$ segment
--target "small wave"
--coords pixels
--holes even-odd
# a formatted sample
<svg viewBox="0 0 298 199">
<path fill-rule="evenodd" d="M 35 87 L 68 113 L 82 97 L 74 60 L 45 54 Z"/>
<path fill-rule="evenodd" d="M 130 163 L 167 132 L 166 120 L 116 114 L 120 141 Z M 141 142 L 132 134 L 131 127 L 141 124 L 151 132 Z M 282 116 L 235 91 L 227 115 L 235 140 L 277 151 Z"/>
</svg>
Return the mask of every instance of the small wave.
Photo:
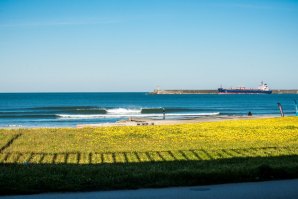
<svg viewBox="0 0 298 199">
<path fill-rule="evenodd" d="M 27 109 L 23 109 L 27 112 L 30 113 L 38 112 L 39 113 L 48 113 L 65 114 L 105 114 L 106 112 L 105 108 L 103 108 L 92 106 L 64 106 L 58 107 L 58 106 L 56 107 L 35 107 Z"/>
<path fill-rule="evenodd" d="M 97 118 L 101 118 L 105 116 L 102 114 L 97 114 L 87 115 L 83 115 L 67 114 L 57 114 L 58 117 L 62 118 L 77 119 L 84 119 Z"/>
<path fill-rule="evenodd" d="M 9 125 L 7 126 L 9 127 L 22 127 L 22 125 L 11 124 Z"/>
<path fill-rule="evenodd" d="M 91 114 L 87 115 L 69 114 L 57 114 L 57 116 L 63 119 L 87 119 L 106 118 L 112 118 L 131 117 L 146 117 L 150 118 L 151 117 L 160 117 L 163 115 L 161 114 Z M 179 113 L 174 113 L 166 114 L 166 116 L 181 117 L 192 117 L 207 116 L 211 116 L 218 115 L 221 113 L 217 112 L 212 112 L 214 113 L 183 113 L 185 114 Z"/>
<path fill-rule="evenodd" d="M 99 107 L 91 106 L 46 106 L 44 107 L 37 107 L 27 108 L 30 110 L 50 110 L 59 111 L 59 110 L 63 111 L 72 110 L 87 109 L 94 109 Z"/>
<path fill-rule="evenodd" d="M 166 114 L 167 113 L 195 113 L 206 112 L 204 111 L 210 112 L 214 110 L 215 109 L 210 109 L 194 108 L 182 108 L 170 107 L 164 108 L 160 107 L 156 107 L 158 108 L 142 108 L 141 113 L 145 114 L 154 113 L 163 113 L 164 110 Z"/>
<path fill-rule="evenodd" d="M 27 119 L 25 118 L 29 119 L 31 118 L 34 119 L 40 119 L 38 118 L 43 119 L 45 118 L 50 119 L 55 119 L 56 117 L 56 115 L 54 114 L 17 114 L 13 115 L 0 115 L 0 118 L 3 118 L 8 119 L 10 118 L 15 119 L 20 118 Z"/>
<path fill-rule="evenodd" d="M 85 115 L 63 114 L 57 114 L 57 116 L 63 119 L 88 119 L 105 118 L 116 118 L 133 117 L 148 117 L 148 115 L 134 114 L 99 114 Z M 159 114 L 153 114 L 149 116 L 152 117 L 156 117 L 161 115 Z"/>
<path fill-rule="evenodd" d="M 114 114 L 119 115 L 132 114 L 141 113 L 141 109 L 133 109 L 119 108 L 115 108 L 113 109 L 108 109 L 106 110 L 107 114 Z"/>
<path fill-rule="evenodd" d="M 174 116 L 209 116 L 220 115 L 220 112 L 213 112 L 211 113 L 182 113 L 184 114 L 177 113 L 173 113 L 167 114 L 165 115 Z"/>
<path fill-rule="evenodd" d="M 65 113 L 76 114 L 105 114 L 108 112 L 104 109 L 94 108 L 90 109 L 78 109 L 66 111 L 62 111 Z"/>
</svg>

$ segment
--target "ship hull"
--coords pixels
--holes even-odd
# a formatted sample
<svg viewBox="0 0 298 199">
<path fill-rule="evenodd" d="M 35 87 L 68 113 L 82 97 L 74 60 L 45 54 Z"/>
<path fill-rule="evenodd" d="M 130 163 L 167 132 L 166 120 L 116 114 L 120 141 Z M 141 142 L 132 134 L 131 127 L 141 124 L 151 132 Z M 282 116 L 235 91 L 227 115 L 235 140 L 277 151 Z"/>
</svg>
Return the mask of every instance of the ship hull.
<svg viewBox="0 0 298 199">
<path fill-rule="evenodd" d="M 264 91 L 265 90 L 253 89 L 227 89 L 219 88 L 218 91 L 219 94 L 272 94 L 272 90 Z"/>
</svg>

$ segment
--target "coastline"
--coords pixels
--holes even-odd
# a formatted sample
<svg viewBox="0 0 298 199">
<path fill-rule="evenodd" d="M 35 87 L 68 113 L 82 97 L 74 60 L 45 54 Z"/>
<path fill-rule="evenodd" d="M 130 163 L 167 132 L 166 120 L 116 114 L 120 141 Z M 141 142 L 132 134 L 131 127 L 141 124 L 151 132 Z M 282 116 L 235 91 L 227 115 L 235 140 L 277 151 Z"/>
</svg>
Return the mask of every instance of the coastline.
<svg viewBox="0 0 298 199">
<path fill-rule="evenodd" d="M 75 126 L 14 126 L 0 127 L 0 129 L 40 129 L 38 128 L 47 129 L 55 129 L 66 128 L 70 129 L 83 128 L 89 128 L 106 127 L 129 126 L 160 126 L 169 125 L 190 124 L 210 122 L 217 122 L 231 120 L 246 120 L 272 118 L 277 118 L 281 116 L 277 115 L 255 115 L 251 116 L 243 115 L 239 116 L 233 115 L 230 116 L 226 115 L 213 115 L 211 116 L 201 116 L 194 118 L 186 118 L 188 117 L 177 119 L 154 119 L 143 117 L 131 117 L 125 120 L 120 120 L 116 122 L 99 123 L 85 124 L 78 124 Z"/>
<path fill-rule="evenodd" d="M 132 118 L 125 120 L 121 120 L 117 122 L 113 123 L 107 123 L 83 124 L 79 124 L 75 127 L 77 128 L 96 127 L 122 126 L 140 126 L 161 125 L 169 125 L 186 124 L 190 124 L 206 122 L 213 122 L 231 120 L 246 120 L 250 119 L 271 118 L 276 118 L 280 116 L 274 115 L 268 115 L 246 116 L 223 116 L 217 115 L 219 116 L 202 116 L 195 118 L 190 118 L 171 120 L 156 119 L 142 118 L 138 117 L 136 118 Z"/>
<path fill-rule="evenodd" d="M 295 115 L 294 99 L 298 100 L 296 95 L 174 95 L 150 95 L 147 93 L 89 93 L 80 94 L 76 93 L 71 94 L 67 93 L 55 94 L 46 93 L 48 94 L 27 94 L 1 95 L 0 105 L 10 102 L 7 106 L 1 107 L 0 114 L 0 128 L 73 128 L 83 126 L 110 126 L 137 125 L 136 122 L 126 121 L 116 122 L 120 120 L 126 120 L 130 117 L 134 120 L 141 120 L 139 124 L 142 122 L 152 122 L 156 125 L 162 125 L 172 123 L 187 123 L 219 120 L 228 119 L 239 119 L 246 118 L 248 112 L 252 112 L 253 117 L 279 116 L 279 110 L 276 102 L 282 102 L 283 109 L 286 115 Z M 163 107 L 165 110 L 166 120 L 161 120 L 163 116 Z"/>
<path fill-rule="evenodd" d="M 154 119 L 142 117 L 131 117 L 125 120 L 121 120 L 114 122 L 102 123 L 82 124 L 78 124 L 75 126 L 9 126 L 5 127 L 5 126 L 0 127 L 0 129 L 36 129 L 42 128 L 43 129 L 58 129 L 62 128 L 65 129 L 88 128 L 107 127 L 130 126 L 154 126 L 152 125 L 158 126 L 171 125 L 188 124 L 192 124 L 210 122 L 215 122 L 231 120 L 243 120 L 273 118 L 277 118 L 281 116 L 277 115 L 267 115 L 239 116 L 234 115 L 230 116 L 224 115 L 214 115 L 212 116 L 201 116 L 194 118 L 171 119 Z"/>
</svg>

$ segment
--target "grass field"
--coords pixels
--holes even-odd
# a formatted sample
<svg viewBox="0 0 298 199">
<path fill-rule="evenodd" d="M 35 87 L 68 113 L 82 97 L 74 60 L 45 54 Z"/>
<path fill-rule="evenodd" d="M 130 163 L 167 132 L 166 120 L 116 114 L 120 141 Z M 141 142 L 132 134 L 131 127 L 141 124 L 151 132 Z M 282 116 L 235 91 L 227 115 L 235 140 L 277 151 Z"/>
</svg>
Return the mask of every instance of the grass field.
<svg viewBox="0 0 298 199">
<path fill-rule="evenodd" d="M 243 181 L 249 181 L 298 177 L 298 117 L 286 117 L 284 118 L 240 120 L 161 126 L 107 127 L 75 129 L 71 128 L 16 129 L 11 130 L 5 129 L 0 130 L 0 194 L 31 193 L 53 191 L 76 191 L 152 187 L 191 185 Z"/>
</svg>

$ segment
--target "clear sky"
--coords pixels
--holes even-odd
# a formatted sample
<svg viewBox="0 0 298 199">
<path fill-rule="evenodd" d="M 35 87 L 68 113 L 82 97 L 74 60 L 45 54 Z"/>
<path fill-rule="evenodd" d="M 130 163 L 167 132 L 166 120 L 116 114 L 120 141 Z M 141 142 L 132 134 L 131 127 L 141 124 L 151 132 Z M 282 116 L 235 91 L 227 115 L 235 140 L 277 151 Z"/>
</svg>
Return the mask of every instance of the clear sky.
<svg viewBox="0 0 298 199">
<path fill-rule="evenodd" d="M 279 0 L 215 1 L 207 0 L 93 0 L 0 0 L 0 92 L 11 92 L 96 91 L 100 92 L 109 91 L 149 91 L 159 86 L 164 89 L 217 89 L 222 83 L 223 87 L 238 86 L 257 87 L 261 80 L 266 81 L 271 88 L 298 88 L 298 1 Z"/>
</svg>

